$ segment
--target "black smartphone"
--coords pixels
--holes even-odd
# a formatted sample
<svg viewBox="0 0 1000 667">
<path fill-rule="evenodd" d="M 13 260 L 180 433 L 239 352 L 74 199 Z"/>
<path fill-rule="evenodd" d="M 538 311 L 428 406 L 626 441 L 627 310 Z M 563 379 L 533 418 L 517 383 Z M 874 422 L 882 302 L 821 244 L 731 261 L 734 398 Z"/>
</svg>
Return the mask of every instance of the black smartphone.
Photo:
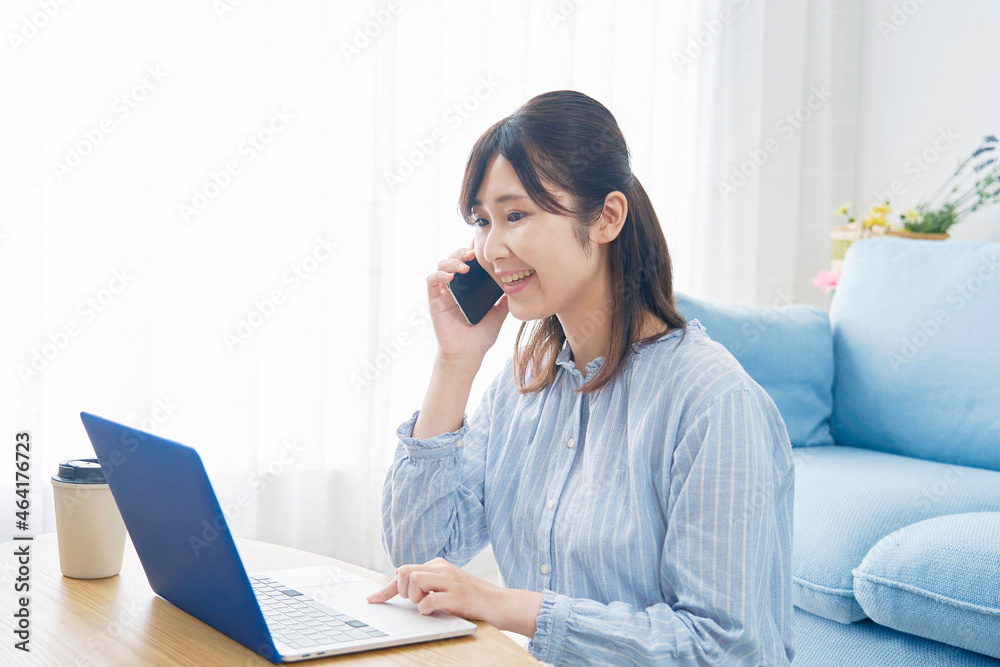
<svg viewBox="0 0 1000 667">
<path fill-rule="evenodd" d="M 465 262 L 469 267 L 469 271 L 455 273 L 452 280 L 446 284 L 449 290 L 469 324 L 474 326 L 487 314 L 504 292 L 491 275 L 479 264 L 474 256 L 472 259 Z"/>
</svg>

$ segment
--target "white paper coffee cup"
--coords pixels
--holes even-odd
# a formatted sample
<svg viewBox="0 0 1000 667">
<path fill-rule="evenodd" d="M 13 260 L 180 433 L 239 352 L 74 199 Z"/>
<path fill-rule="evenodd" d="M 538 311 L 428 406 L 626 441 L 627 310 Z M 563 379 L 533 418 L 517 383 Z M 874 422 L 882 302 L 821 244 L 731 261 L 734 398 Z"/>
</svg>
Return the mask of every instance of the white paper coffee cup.
<svg viewBox="0 0 1000 667">
<path fill-rule="evenodd" d="M 97 459 L 74 459 L 60 463 L 58 475 L 52 477 L 60 568 L 64 575 L 71 578 L 90 579 L 110 577 L 119 573 L 122 566 L 126 530 L 119 511 Z"/>
</svg>

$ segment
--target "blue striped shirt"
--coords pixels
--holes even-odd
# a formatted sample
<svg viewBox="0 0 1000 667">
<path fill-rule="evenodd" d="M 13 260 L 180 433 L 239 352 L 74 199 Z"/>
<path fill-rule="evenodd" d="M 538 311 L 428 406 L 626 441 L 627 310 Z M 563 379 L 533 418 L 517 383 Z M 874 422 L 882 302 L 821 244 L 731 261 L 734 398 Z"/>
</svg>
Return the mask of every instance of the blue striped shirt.
<svg viewBox="0 0 1000 667">
<path fill-rule="evenodd" d="M 465 414 L 460 430 L 424 439 L 411 438 L 419 410 L 398 428 L 399 443 L 383 491 L 383 543 L 394 564 L 423 563 L 439 556 L 461 566 L 491 543 L 505 586 L 544 593 L 530 652 L 538 659 L 555 665 L 636 664 L 788 665 L 792 657 L 791 547 L 794 471 L 788 434 L 774 402 L 725 348 L 710 339 L 697 319 L 690 321 L 684 338 L 678 329 L 649 345 L 636 345 L 623 375 L 589 398 L 573 392 L 586 381 L 570 358 L 568 342 L 561 349 L 554 385 L 534 396 L 517 393 L 511 359 L 488 387 L 471 422 Z M 586 365 L 590 378 L 604 362 L 602 356 Z"/>
</svg>

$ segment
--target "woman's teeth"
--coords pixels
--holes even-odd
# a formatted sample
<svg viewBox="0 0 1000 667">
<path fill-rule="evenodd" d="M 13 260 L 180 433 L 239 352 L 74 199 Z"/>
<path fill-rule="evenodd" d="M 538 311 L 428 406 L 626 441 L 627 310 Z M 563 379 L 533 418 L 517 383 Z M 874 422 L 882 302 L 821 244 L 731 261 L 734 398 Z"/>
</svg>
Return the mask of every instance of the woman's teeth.
<svg viewBox="0 0 1000 667">
<path fill-rule="evenodd" d="M 506 284 L 514 284 L 527 277 L 534 274 L 534 270 L 529 270 L 501 278 L 502 282 Z"/>
</svg>

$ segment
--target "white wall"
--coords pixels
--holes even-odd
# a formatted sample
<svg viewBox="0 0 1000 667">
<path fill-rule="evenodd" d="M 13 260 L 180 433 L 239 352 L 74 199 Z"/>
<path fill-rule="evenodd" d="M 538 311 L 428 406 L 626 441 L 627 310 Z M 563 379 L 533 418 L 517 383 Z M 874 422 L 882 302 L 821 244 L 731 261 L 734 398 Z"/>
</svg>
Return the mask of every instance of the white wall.
<svg viewBox="0 0 1000 667">
<path fill-rule="evenodd" d="M 844 199 L 866 208 L 896 181 L 899 194 L 891 198 L 894 217 L 934 191 L 987 134 L 1000 134 L 1000 86 L 995 78 L 1000 74 L 1000 2 L 987 0 L 865 0 L 863 14 L 855 181 L 853 193 L 845 193 Z M 949 230 L 953 239 L 1000 241 L 1000 205 L 980 210 Z"/>
</svg>

